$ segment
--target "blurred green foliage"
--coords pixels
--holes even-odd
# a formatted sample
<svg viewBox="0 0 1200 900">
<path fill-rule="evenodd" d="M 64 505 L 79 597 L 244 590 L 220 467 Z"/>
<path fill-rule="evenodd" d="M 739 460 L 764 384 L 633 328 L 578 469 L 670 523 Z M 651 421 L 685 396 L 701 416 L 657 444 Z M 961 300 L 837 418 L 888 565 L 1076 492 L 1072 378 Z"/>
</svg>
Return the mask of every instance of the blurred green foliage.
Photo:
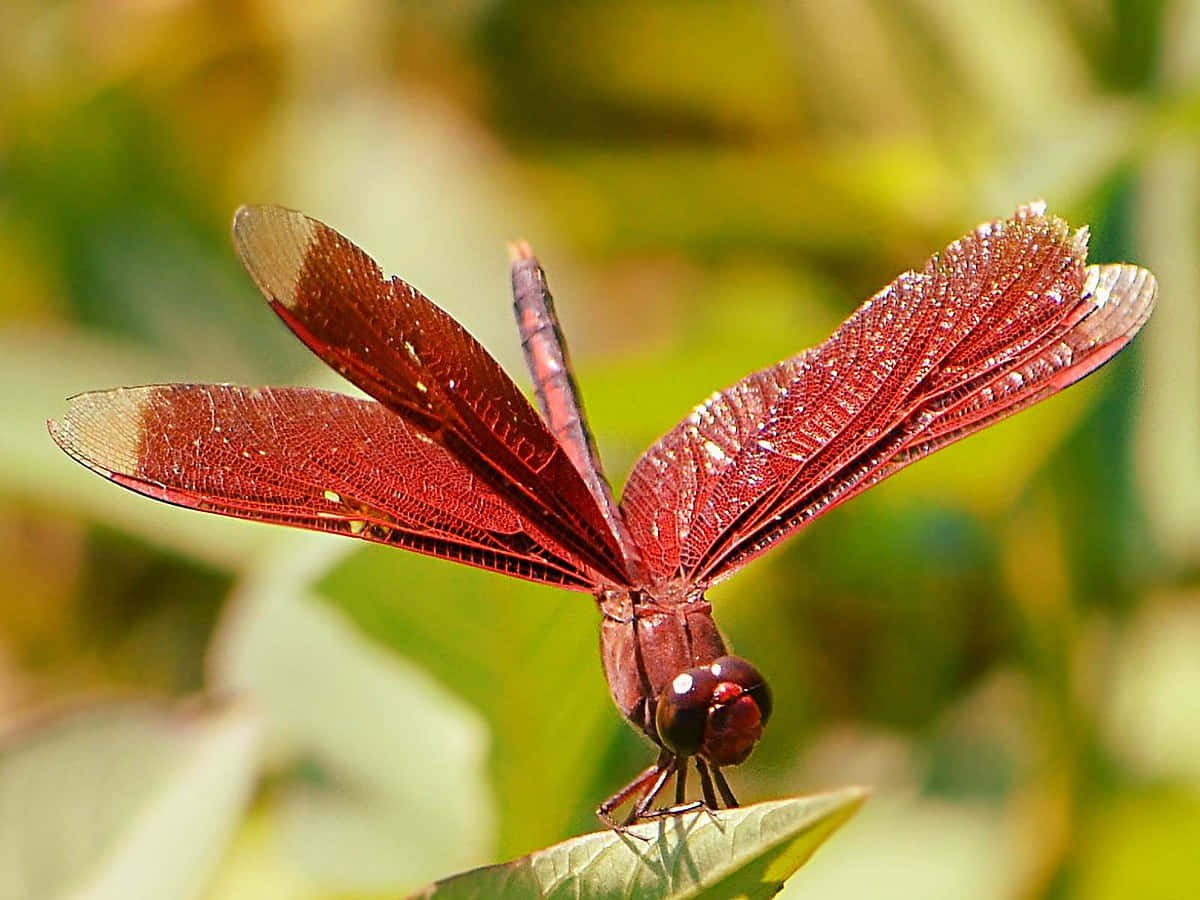
<svg viewBox="0 0 1200 900">
<path fill-rule="evenodd" d="M 195 798 L 199 805 L 143 804 L 207 823 L 192 836 L 205 844 L 171 888 L 149 877 L 141 889 L 226 898 L 394 893 L 467 866 L 499 861 L 594 827 L 593 806 L 649 760 L 648 748 L 613 712 L 595 653 L 597 615 L 588 599 L 396 552 L 167 509 L 104 484 L 54 450 L 43 425 L 78 390 L 163 381 L 338 384 L 274 319 L 239 270 L 226 234 L 237 204 L 269 200 L 305 210 L 344 232 L 453 312 L 515 374 L 523 372 L 508 309 L 504 239 L 529 237 L 547 268 L 610 477 L 619 484 L 641 450 L 713 389 L 821 339 L 864 297 L 973 225 L 1040 195 L 1071 222 L 1092 224 L 1092 259 L 1138 261 L 1160 277 L 1159 310 L 1129 352 L 1085 384 L 927 461 L 840 509 L 712 593 L 731 642 L 772 678 L 778 712 L 759 751 L 732 779 L 746 802 L 862 781 L 876 788 L 866 809 L 791 885 L 816 896 L 1185 897 L 1199 880 L 1200 784 L 1200 179 L 1200 5 L 1191 0 L 741 2 L 465 0 L 453 3 L 136 0 L 50 3 L 14 0 L 0 10 L 0 431 L 0 728 L 12 732 L 0 757 L 0 894 L 35 897 L 23 866 L 45 866 L 55 816 L 87 815 L 77 781 L 53 776 L 67 752 L 124 754 L 105 734 L 118 732 L 149 760 L 174 740 L 173 764 L 149 768 L 139 792 Z M 90 845 L 59 860 L 90 860 L 39 885 L 129 885 L 100 877 L 145 856 Z M 133 693 L 191 709 L 199 695 L 239 697 L 235 713 L 139 712 L 135 728 L 117 699 Z M 50 733 L 29 719 L 86 700 L 93 708 L 74 726 Z M 15 760 L 38 769 L 41 793 L 9 790 Z M 75 774 L 104 788 L 105 766 Z"/>
</svg>

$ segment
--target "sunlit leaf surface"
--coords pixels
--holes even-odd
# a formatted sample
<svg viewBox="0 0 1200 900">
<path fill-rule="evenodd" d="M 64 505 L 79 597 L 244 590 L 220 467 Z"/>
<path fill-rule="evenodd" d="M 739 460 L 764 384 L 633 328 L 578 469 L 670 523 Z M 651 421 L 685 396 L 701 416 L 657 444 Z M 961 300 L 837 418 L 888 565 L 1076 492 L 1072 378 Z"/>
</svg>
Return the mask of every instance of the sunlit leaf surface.
<svg viewBox="0 0 1200 900">
<path fill-rule="evenodd" d="M 152 706 L 114 704 L 90 709 L 12 737 L 0 751 L 0 895 L 15 900 L 76 897 L 94 900 L 145 900 L 199 897 L 237 826 L 256 776 L 259 723 L 245 708 L 233 707 L 174 714 Z"/>
<path fill-rule="evenodd" d="M 480 869 L 433 884 L 417 896 L 442 900 L 461 898 L 526 898 L 545 897 L 598 898 L 752 898 L 773 896 L 780 887 L 863 802 L 867 792 L 857 787 L 825 794 L 769 802 L 710 815 L 701 811 L 634 827 L 632 836 L 607 830 L 575 838 L 510 863 Z"/>
<path fill-rule="evenodd" d="M 303 584 L 340 555 L 342 544 L 302 533 L 262 556 L 241 585 L 223 623 L 210 660 L 211 679 L 223 690 L 248 697 L 261 709 L 277 758 L 309 776 L 295 779 L 283 793 L 279 813 L 280 847 L 290 864 L 329 890 L 382 890 L 418 884 L 438 874 L 486 860 L 491 842 L 492 799 L 485 775 L 487 736 L 477 715 L 416 666 L 368 640 L 334 610 L 304 591 Z"/>
</svg>

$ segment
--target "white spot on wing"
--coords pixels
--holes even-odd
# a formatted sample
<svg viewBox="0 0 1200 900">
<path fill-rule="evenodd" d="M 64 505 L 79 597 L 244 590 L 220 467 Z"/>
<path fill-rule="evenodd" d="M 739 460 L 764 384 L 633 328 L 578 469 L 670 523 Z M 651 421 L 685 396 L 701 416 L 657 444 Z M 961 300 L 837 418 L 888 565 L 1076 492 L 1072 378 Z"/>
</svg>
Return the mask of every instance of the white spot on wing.
<svg viewBox="0 0 1200 900">
<path fill-rule="evenodd" d="M 711 440 L 706 440 L 704 444 L 704 449 L 710 459 L 716 462 L 723 462 L 727 460 L 728 456 L 720 446 Z"/>
</svg>

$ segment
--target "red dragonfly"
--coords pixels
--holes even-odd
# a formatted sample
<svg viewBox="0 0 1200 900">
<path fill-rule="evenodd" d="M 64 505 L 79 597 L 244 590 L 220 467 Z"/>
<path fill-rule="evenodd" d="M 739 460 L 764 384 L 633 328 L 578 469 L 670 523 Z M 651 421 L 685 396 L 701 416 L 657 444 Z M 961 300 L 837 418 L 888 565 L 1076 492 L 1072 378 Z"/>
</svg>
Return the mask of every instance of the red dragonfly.
<svg viewBox="0 0 1200 900">
<path fill-rule="evenodd" d="M 757 372 L 706 399 L 640 457 L 616 503 L 587 424 L 543 271 L 525 243 L 511 246 L 514 306 L 540 415 L 492 357 L 449 315 L 330 227 L 296 212 L 274 206 L 243 207 L 234 217 L 233 236 L 241 260 L 280 318 L 310 349 L 374 400 L 311 389 L 194 384 L 154 385 L 80 394 L 49 432 L 65 453 L 118 485 L 167 503 L 242 518 L 324 531 L 387 544 L 593 595 L 601 613 L 601 654 L 611 693 L 620 711 L 660 749 L 656 761 L 596 810 L 603 821 L 617 828 L 651 816 L 737 804 L 721 769 L 746 760 L 771 715 L 772 699 L 765 680 L 751 664 L 729 653 L 712 617 L 706 590 L 812 520 L 910 463 L 1066 387 L 1102 365 L 1127 344 L 1151 313 L 1157 289 L 1153 274 L 1132 264 L 1085 265 L 1087 237 L 1034 203 L 973 230 L 863 303 L 823 344 Z M 689 760 L 698 771 L 703 800 L 685 802 Z M 657 798 L 674 775 L 675 803 L 655 809 Z"/>
</svg>

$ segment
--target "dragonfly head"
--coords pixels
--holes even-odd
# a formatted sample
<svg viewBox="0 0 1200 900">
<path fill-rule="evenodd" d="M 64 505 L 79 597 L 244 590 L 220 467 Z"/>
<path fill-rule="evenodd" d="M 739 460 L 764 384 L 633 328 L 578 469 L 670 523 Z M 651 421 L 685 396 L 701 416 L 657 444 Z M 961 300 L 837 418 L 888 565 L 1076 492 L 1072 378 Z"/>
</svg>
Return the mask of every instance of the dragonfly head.
<svg viewBox="0 0 1200 900">
<path fill-rule="evenodd" d="M 681 757 L 699 755 L 715 766 L 720 767 L 741 763 L 749 756 L 771 714 L 772 700 L 766 681 L 750 663 L 736 656 L 722 656 L 708 665 L 690 669 L 675 677 L 659 697 L 655 716 L 658 735 L 666 748 Z"/>
</svg>

